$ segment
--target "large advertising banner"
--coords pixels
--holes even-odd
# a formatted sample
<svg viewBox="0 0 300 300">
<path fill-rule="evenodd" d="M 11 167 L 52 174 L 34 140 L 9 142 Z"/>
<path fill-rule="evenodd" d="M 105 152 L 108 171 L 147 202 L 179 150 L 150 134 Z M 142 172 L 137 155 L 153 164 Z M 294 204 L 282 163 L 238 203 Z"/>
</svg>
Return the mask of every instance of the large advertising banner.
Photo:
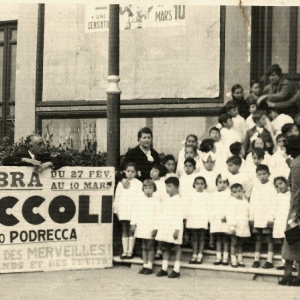
<svg viewBox="0 0 300 300">
<path fill-rule="evenodd" d="M 41 174 L 34 173 L 31 167 L 2 167 L 0 173 L 0 273 L 63 270 L 104 268 L 112 266 L 112 203 L 114 187 L 114 168 L 108 167 L 66 167 L 55 171 L 51 170 L 46 170 Z"/>
</svg>

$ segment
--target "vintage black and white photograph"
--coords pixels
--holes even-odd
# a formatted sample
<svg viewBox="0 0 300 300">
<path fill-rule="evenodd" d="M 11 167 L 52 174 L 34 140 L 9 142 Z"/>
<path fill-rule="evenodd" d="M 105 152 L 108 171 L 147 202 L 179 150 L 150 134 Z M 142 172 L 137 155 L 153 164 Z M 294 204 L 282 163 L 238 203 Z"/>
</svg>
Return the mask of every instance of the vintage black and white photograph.
<svg viewBox="0 0 300 300">
<path fill-rule="evenodd" d="M 129 2 L 48 0 L 42 3 L 25 1 L 0 2 L 0 273 L 2 286 L 0 299 L 79 299 L 222 299 L 300 299 L 300 57 L 300 7 L 296 1 L 188 1 L 177 3 L 170 1 L 141 1 Z"/>
</svg>

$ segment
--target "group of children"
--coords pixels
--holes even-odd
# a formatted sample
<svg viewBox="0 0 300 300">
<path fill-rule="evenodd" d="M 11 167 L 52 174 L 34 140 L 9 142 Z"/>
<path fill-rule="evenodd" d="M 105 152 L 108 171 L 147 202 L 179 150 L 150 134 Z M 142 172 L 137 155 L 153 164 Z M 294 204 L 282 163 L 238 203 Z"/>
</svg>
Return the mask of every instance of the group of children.
<svg viewBox="0 0 300 300">
<path fill-rule="evenodd" d="M 196 135 L 192 134 L 187 136 L 184 147 L 179 153 L 177 163 L 173 155 L 166 155 L 162 164 L 153 165 L 149 178 L 142 183 L 135 178 L 138 171 L 134 163 L 127 164 L 124 171 L 127 179 L 131 182 L 129 189 L 123 187 L 121 181 L 117 186 L 114 203 L 114 210 L 122 224 L 122 237 L 123 253 L 120 258 L 132 258 L 135 238 L 142 238 L 143 269 L 139 270 L 141 274 L 152 274 L 153 260 L 162 257 L 162 268 L 157 276 L 166 276 L 177 279 L 180 275 L 181 245 L 186 236 L 191 238 L 193 251 L 189 264 L 202 264 L 207 234 L 209 231 L 209 243 L 216 246 L 216 256 L 215 265 L 228 265 L 230 260 L 232 268 L 245 267 L 243 260 L 243 244 L 252 234 L 255 238 L 255 250 L 253 268 L 260 268 L 260 255 L 262 242 L 266 241 L 268 249 L 267 259 L 262 268 L 273 268 L 273 248 L 274 238 L 283 240 L 290 200 L 290 194 L 288 182 L 289 168 L 289 157 L 285 154 L 284 140 L 289 135 L 299 135 L 298 128 L 288 116 L 280 114 L 274 109 L 266 111 L 258 110 L 254 92 L 248 103 L 250 116 L 246 120 L 239 115 L 239 103 L 230 100 L 225 106 L 226 112 L 219 115 L 219 123 L 210 129 L 208 138 L 199 143 Z M 173 270 L 168 276 L 167 272 L 171 248 L 175 250 L 175 261 Z M 238 91 L 233 89 L 233 94 L 244 95 L 241 85 L 235 85 Z M 255 92 L 257 83 L 254 82 L 252 87 Z M 284 269 L 284 262 L 278 269 Z"/>
</svg>

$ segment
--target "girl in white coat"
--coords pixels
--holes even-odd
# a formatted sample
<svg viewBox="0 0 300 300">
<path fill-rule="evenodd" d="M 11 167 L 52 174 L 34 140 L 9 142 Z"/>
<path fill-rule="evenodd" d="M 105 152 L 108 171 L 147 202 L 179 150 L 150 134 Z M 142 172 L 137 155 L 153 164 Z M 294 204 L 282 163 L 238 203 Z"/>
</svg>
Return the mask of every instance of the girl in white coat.
<svg viewBox="0 0 300 300">
<path fill-rule="evenodd" d="M 153 194 L 156 190 L 156 186 L 153 180 L 147 179 L 143 182 L 143 190 L 144 194 L 140 196 L 139 200 L 134 211 L 132 215 L 131 222 L 131 231 L 133 235 L 134 233 L 136 238 L 142 238 L 142 257 L 144 262 L 143 267 L 139 272 L 139 274 L 152 274 L 152 270 L 154 257 L 154 240 L 152 237 L 152 231 L 156 228 L 156 224 L 157 220 L 159 214 L 160 200 L 153 196 Z"/>
<path fill-rule="evenodd" d="M 141 195 L 142 191 L 142 182 L 135 178 L 137 174 L 137 167 L 135 163 L 130 162 L 126 165 L 124 170 L 126 178 L 130 183 L 130 187 L 126 189 L 123 187 L 122 182 L 119 182 L 116 189 L 114 202 L 113 204 L 114 212 L 118 217 L 121 222 L 122 228 L 122 242 L 123 252 L 120 258 L 123 259 L 127 258 L 130 259 L 134 256 L 132 255 L 135 242 L 135 237 L 130 232 L 130 223 L 132 215 L 133 210 L 136 204 L 136 199 Z"/>
<path fill-rule="evenodd" d="M 219 174 L 216 179 L 217 190 L 212 193 L 211 203 L 210 226 L 210 234 L 214 234 L 216 238 L 216 260 L 214 263 L 215 265 L 219 265 L 223 263 L 224 265 L 228 265 L 229 247 L 229 236 L 228 227 L 226 219 L 226 214 L 227 210 L 228 202 L 230 198 L 229 182 L 225 175 Z M 223 251 L 223 262 L 222 259 L 222 249 Z"/>
<path fill-rule="evenodd" d="M 199 176 L 195 178 L 193 185 L 194 189 L 195 190 L 191 193 L 189 202 L 187 215 L 186 228 L 191 229 L 192 239 L 192 244 L 193 254 L 189 264 L 201 264 L 203 259 L 203 253 L 204 249 L 205 241 L 206 230 L 208 229 L 209 213 L 209 207 L 210 203 L 211 195 L 205 191 L 206 187 L 206 182 L 205 178 Z"/>
<path fill-rule="evenodd" d="M 275 211 L 274 217 L 275 216 L 273 231 L 273 238 L 276 239 L 280 239 L 282 243 L 285 236 L 284 232 L 286 228 L 289 209 L 290 207 L 290 193 L 286 178 L 282 177 L 276 177 L 274 180 L 274 184 L 277 191 Z M 282 265 L 277 267 L 278 270 L 284 270 L 285 266 L 285 261 L 286 260 L 282 259 Z"/>
<path fill-rule="evenodd" d="M 250 237 L 249 218 L 249 203 L 244 195 L 244 190 L 242 184 L 236 183 L 231 186 L 231 199 L 230 197 L 227 213 L 227 219 L 230 235 L 231 233 L 231 266 L 235 268 L 239 266 L 240 267 L 245 267 L 242 256 L 244 239 L 247 237 Z"/>
</svg>

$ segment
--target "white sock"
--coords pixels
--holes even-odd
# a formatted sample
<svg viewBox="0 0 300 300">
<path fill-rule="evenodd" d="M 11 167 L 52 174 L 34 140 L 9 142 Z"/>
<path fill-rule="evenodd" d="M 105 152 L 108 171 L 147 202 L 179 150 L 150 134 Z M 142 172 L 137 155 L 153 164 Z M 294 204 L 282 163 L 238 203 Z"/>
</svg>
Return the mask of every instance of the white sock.
<svg viewBox="0 0 300 300">
<path fill-rule="evenodd" d="M 285 265 L 285 259 L 282 258 L 282 264 Z"/>
<path fill-rule="evenodd" d="M 272 263 L 273 261 L 273 252 L 268 252 L 267 255 L 267 262 L 268 262 Z"/>
<path fill-rule="evenodd" d="M 222 257 L 221 253 L 222 252 L 216 252 L 216 261 L 221 261 L 221 255 Z"/>
<path fill-rule="evenodd" d="M 163 260 L 162 263 L 162 270 L 167 271 L 168 267 L 168 260 Z"/>
<path fill-rule="evenodd" d="M 159 255 L 163 254 L 162 250 L 157 250 L 156 254 L 160 254 Z"/>
<path fill-rule="evenodd" d="M 153 262 L 148 262 L 148 265 L 147 263 L 146 268 L 152 269 L 153 265 Z"/>
<path fill-rule="evenodd" d="M 175 261 L 173 270 L 178 273 L 180 272 L 180 266 L 181 262 L 179 261 Z"/>
<path fill-rule="evenodd" d="M 148 266 L 148 264 L 144 263 L 143 266 L 143 268 L 147 268 Z"/>
<path fill-rule="evenodd" d="M 197 258 L 200 262 L 201 259 L 202 261 L 203 255 L 202 253 L 198 253 Z"/>
<path fill-rule="evenodd" d="M 254 261 L 259 261 L 260 259 L 260 252 L 255 252 L 254 255 Z"/>
<path fill-rule="evenodd" d="M 133 252 L 133 250 L 135 242 L 135 237 L 129 237 L 129 241 L 128 252 L 127 252 L 130 256 Z"/>
<path fill-rule="evenodd" d="M 229 253 L 227 252 L 223 252 L 223 262 L 228 262 Z"/>
<path fill-rule="evenodd" d="M 231 255 L 231 261 L 232 265 L 236 265 L 237 263 L 237 259 L 236 255 Z"/>
<path fill-rule="evenodd" d="M 122 244 L 123 250 L 123 254 L 126 254 L 128 250 L 129 241 L 129 237 L 122 237 Z"/>
<path fill-rule="evenodd" d="M 239 253 L 237 256 L 238 262 L 241 263 L 243 262 L 243 257 L 242 253 Z"/>
</svg>

